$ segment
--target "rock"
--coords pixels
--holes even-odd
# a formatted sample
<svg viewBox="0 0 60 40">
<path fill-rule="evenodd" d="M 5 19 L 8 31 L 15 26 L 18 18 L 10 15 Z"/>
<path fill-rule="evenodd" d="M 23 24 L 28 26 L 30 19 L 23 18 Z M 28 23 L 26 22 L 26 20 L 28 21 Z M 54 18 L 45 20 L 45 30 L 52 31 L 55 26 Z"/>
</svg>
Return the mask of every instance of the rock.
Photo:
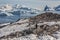
<svg viewBox="0 0 60 40">
<path fill-rule="evenodd" d="M 32 23 L 37 22 L 37 23 L 41 21 L 43 22 L 48 21 L 46 22 L 53 21 L 60 21 L 60 14 L 49 12 L 45 12 L 47 13 L 43 13 L 34 17 L 30 18 L 30 22 L 34 22 Z"/>
</svg>

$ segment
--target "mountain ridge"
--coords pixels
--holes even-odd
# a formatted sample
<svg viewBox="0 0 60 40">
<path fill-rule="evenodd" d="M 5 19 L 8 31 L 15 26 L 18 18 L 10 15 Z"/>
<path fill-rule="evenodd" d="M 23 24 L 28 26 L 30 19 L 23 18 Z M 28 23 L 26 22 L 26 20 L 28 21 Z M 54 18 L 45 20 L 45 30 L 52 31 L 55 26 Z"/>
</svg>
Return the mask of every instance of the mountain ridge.
<svg viewBox="0 0 60 40">
<path fill-rule="evenodd" d="M 33 21 L 39 22 L 40 21 L 60 21 L 60 14 L 50 12 L 46 12 L 41 14 L 40 14 L 34 17 L 31 17 L 30 20 Z"/>
</svg>

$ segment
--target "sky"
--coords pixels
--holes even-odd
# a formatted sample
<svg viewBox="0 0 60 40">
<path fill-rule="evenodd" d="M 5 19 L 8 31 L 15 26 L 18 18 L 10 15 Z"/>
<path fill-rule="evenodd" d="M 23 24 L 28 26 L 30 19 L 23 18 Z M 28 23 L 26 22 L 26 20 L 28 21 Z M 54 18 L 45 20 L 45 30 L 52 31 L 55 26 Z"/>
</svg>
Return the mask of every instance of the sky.
<svg viewBox="0 0 60 40">
<path fill-rule="evenodd" d="M 0 0 L 0 5 L 9 4 L 15 4 L 13 5 L 17 4 L 24 5 L 28 7 L 39 9 L 41 9 L 47 5 L 53 7 L 59 5 L 60 5 L 60 0 Z"/>
</svg>

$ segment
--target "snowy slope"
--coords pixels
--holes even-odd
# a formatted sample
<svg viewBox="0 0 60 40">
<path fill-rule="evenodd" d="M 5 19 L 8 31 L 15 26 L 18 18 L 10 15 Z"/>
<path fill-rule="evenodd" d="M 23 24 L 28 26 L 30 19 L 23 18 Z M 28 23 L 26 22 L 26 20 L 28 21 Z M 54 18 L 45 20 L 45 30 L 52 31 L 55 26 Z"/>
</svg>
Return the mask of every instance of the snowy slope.
<svg viewBox="0 0 60 40">
<path fill-rule="evenodd" d="M 29 35 L 17 38 L 10 39 L 9 37 L 9 40 L 56 40 L 56 39 L 48 35 L 42 36 L 41 35 L 38 39 L 35 34 L 31 34 Z M 8 40 L 6 39 L 1 39 L 4 40 Z"/>
<path fill-rule="evenodd" d="M 27 23 L 19 25 L 18 24 L 16 25 L 8 25 L 5 27 L 0 29 L 0 37 L 4 36 L 5 35 L 10 35 L 8 34 L 13 33 L 17 31 L 20 31 L 30 28 L 26 26 L 29 24 Z"/>
<path fill-rule="evenodd" d="M 25 19 L 23 19 L 21 20 L 16 22 L 8 25 L 0 29 L 0 37 L 10 35 L 8 34 L 14 33 L 18 31 L 22 31 L 26 29 L 27 29 L 31 28 L 26 26 L 30 23 L 27 22 L 29 22 L 28 19 L 23 20 Z M 41 34 L 38 38 L 36 34 L 28 34 L 30 35 L 23 36 L 16 38 L 14 37 L 13 39 L 9 38 L 7 39 L 12 40 L 60 40 L 60 31 L 57 31 L 53 34 L 51 34 L 55 36 L 53 37 L 49 35 L 45 35 L 41 36 Z M 52 26 L 50 25 L 59 24 L 60 26 L 60 22 L 59 21 L 57 22 L 50 22 L 38 23 L 38 25 L 41 25 L 46 24 Z M 8 40 L 6 39 L 1 39 L 4 40 Z M 20 23 L 22 24 L 17 24 Z M 57 39 L 55 38 L 58 37 Z M 31 26 L 33 26 L 32 24 Z M 55 33 L 56 33 L 56 34 L 55 35 Z"/>
</svg>

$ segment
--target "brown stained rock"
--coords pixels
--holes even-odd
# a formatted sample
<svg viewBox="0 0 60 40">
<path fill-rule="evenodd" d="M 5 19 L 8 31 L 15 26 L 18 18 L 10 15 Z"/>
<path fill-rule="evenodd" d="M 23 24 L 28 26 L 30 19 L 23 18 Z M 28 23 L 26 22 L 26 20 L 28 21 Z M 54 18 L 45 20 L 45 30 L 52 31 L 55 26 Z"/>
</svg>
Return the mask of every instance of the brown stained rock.
<svg viewBox="0 0 60 40">
<path fill-rule="evenodd" d="M 37 21 L 35 22 L 44 21 L 60 21 L 60 14 L 49 12 L 45 12 L 47 13 L 43 13 L 34 17 L 30 18 L 30 22 Z"/>
<path fill-rule="evenodd" d="M 47 13 L 43 13 L 41 14 L 36 16 L 29 19 L 30 24 L 37 24 L 41 22 L 39 21 L 44 22 L 56 21 L 54 22 L 59 21 L 60 21 L 60 14 L 49 12 L 45 12 Z M 46 24 L 42 25 L 41 25 L 36 28 L 33 32 L 33 33 L 37 34 L 41 32 L 45 34 L 46 33 L 47 34 L 51 34 L 55 32 L 60 29 L 60 26 L 55 24 L 55 25 L 50 26 Z"/>
<path fill-rule="evenodd" d="M 42 33 L 42 34 L 46 34 L 50 35 L 59 30 L 60 26 L 56 24 L 51 26 L 49 26 L 45 24 L 46 25 L 42 25 L 38 26 L 34 31 L 33 29 L 33 33 L 38 35 Z"/>
<path fill-rule="evenodd" d="M 38 28 L 34 30 L 33 29 L 33 33 L 35 34 L 39 34 L 44 31 L 42 30 L 44 29 Z"/>
</svg>

